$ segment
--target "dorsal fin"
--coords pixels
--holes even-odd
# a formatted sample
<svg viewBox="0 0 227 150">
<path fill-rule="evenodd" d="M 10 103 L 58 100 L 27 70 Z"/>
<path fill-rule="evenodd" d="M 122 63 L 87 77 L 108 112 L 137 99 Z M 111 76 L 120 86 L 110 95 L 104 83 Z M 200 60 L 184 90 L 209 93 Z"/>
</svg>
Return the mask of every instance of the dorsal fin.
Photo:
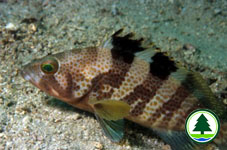
<svg viewBox="0 0 227 150">
<path fill-rule="evenodd" d="M 109 48 L 111 49 L 112 57 L 115 59 L 120 59 L 127 63 L 132 63 L 135 56 L 135 53 L 140 52 L 146 49 L 147 48 L 142 47 L 142 44 L 143 38 L 137 39 L 133 39 L 131 38 L 135 35 L 133 33 L 129 33 L 123 36 L 119 35 L 122 33 L 123 29 L 120 29 L 111 36 L 111 39 L 108 40 L 104 43 L 103 47 L 105 48 Z"/>
<path fill-rule="evenodd" d="M 143 51 L 135 53 L 135 56 L 141 59 L 147 61 L 145 62 L 151 63 L 152 61 L 151 57 L 152 58 L 156 53 L 156 52 L 157 51 L 153 50 L 152 46 L 151 48 L 149 48 Z"/>
<path fill-rule="evenodd" d="M 120 29 L 111 36 L 111 38 L 106 41 L 103 46 L 105 48 L 111 49 L 111 51 L 113 59 L 123 60 L 125 62 L 131 64 L 133 61 L 135 56 L 146 61 L 151 64 L 150 65 L 150 73 L 155 76 L 159 77 L 159 78 L 164 80 L 168 78 L 168 77 L 171 73 L 176 71 L 177 69 L 175 62 L 165 53 L 160 51 L 161 50 L 154 45 L 150 45 L 146 46 L 147 47 L 142 46 L 143 38 L 137 39 L 133 39 L 131 38 L 135 35 L 133 33 L 129 33 L 125 35 L 121 34 L 123 30 L 124 29 Z"/>
</svg>

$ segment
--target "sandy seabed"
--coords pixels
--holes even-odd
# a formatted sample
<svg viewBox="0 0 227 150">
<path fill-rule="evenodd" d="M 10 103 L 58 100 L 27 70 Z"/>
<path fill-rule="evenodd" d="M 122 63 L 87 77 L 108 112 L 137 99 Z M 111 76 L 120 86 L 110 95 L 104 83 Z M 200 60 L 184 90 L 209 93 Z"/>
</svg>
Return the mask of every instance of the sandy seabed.
<svg viewBox="0 0 227 150">
<path fill-rule="evenodd" d="M 162 1 L 154 0 L 69 0 L 65 1 L 57 0 L 0 0 L 0 150 L 32 150 L 62 150 L 66 149 L 77 150 L 123 150 L 170 149 L 169 145 L 166 144 L 151 131 L 147 129 L 130 122 L 126 122 L 126 136 L 123 144 L 116 144 L 111 142 L 103 135 L 100 127 L 93 115 L 74 108 L 64 103 L 50 97 L 21 78 L 19 71 L 21 67 L 34 59 L 50 54 L 77 48 L 100 45 L 109 36 L 120 28 L 124 28 L 125 33 L 133 31 L 137 38 L 143 37 L 147 43 L 152 42 L 188 68 L 200 72 L 208 82 L 210 87 L 219 100 L 227 104 L 227 46 L 226 42 L 227 36 L 227 0 L 194 0 L 190 1 L 182 0 L 166 0 Z"/>
</svg>

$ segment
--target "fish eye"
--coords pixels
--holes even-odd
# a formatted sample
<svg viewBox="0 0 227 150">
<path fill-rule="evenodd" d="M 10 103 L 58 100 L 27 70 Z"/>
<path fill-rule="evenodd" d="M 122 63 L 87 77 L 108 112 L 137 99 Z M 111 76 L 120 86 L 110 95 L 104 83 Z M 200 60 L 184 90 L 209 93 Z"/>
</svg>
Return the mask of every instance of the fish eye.
<svg viewBox="0 0 227 150">
<path fill-rule="evenodd" d="M 43 73 L 51 75 L 57 72 L 59 67 L 58 62 L 56 59 L 52 58 L 45 60 L 41 65 L 41 69 Z"/>
</svg>

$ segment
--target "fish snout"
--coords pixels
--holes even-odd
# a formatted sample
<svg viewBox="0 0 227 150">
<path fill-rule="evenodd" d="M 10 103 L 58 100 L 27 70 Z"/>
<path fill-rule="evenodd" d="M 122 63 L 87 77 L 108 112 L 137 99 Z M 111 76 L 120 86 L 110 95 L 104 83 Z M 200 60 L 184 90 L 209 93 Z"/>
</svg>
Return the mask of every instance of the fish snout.
<svg viewBox="0 0 227 150">
<path fill-rule="evenodd" d="M 23 67 L 20 71 L 21 76 L 27 81 L 30 81 L 31 79 L 31 78 L 28 71 L 27 67 Z"/>
<path fill-rule="evenodd" d="M 25 66 L 21 69 L 20 73 L 23 78 L 27 81 L 32 82 L 30 83 L 36 84 L 40 81 L 40 77 L 38 72 L 35 70 L 38 69 L 34 66 Z"/>
</svg>

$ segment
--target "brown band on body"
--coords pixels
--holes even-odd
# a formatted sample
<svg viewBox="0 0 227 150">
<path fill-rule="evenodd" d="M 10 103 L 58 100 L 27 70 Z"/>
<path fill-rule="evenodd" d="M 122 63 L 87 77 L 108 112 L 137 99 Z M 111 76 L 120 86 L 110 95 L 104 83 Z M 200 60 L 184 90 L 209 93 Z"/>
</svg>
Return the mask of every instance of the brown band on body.
<svg viewBox="0 0 227 150">
<path fill-rule="evenodd" d="M 185 124 L 186 119 L 191 112 L 197 109 L 201 109 L 205 107 L 200 104 L 202 103 L 199 103 L 199 101 L 195 103 L 190 107 L 192 108 L 190 108 L 185 112 L 184 116 L 181 117 L 183 118 L 179 118 L 181 119 L 177 121 L 177 122 L 173 128 L 173 129 L 177 129 L 175 130 L 180 129 L 178 128 Z"/>
<path fill-rule="evenodd" d="M 166 102 L 158 109 L 156 111 L 150 118 L 149 121 L 153 123 L 163 114 L 164 116 L 163 121 L 163 125 L 165 122 L 168 126 L 168 121 L 170 120 L 173 115 L 174 111 L 180 108 L 181 104 L 189 95 L 190 94 L 188 90 L 183 87 L 185 86 L 179 86 L 175 93 L 175 94 L 172 95 L 170 99 Z"/>
<path fill-rule="evenodd" d="M 92 80 L 92 84 L 94 85 L 94 84 L 96 85 L 94 89 L 93 88 L 93 92 L 97 92 L 98 94 L 98 95 L 97 99 L 99 100 L 106 99 L 111 97 L 114 91 L 114 88 L 120 88 L 121 85 L 125 78 L 126 74 L 129 70 L 131 66 L 131 64 L 128 64 L 123 62 L 119 60 L 113 59 L 112 63 L 113 61 L 112 68 L 106 73 L 104 73 L 98 76 Z M 107 85 L 111 86 L 111 90 L 108 92 L 103 92 L 103 85 Z"/>
<path fill-rule="evenodd" d="M 135 107 L 131 110 L 131 115 L 136 116 L 140 115 L 142 114 L 145 107 L 148 102 L 155 96 L 156 92 L 160 87 L 163 83 L 164 80 L 162 80 L 150 74 L 146 77 L 148 78 L 144 80 L 143 83 L 135 87 L 133 91 L 123 98 L 123 101 L 127 102 L 130 106 L 138 100 L 142 100 L 142 102 L 137 103 Z"/>
<path fill-rule="evenodd" d="M 47 92 L 48 93 L 53 93 L 51 92 L 51 88 L 52 88 L 59 93 L 59 97 L 67 98 L 71 98 L 72 96 L 72 91 L 73 87 L 72 76 L 69 72 L 66 77 L 67 78 L 66 82 L 67 80 L 67 85 L 66 89 L 63 89 L 59 83 L 58 82 L 53 75 L 47 75 L 43 76 L 43 77 L 40 82 L 40 85 L 44 85 L 41 87 L 43 87 L 47 88 L 45 89 Z M 48 85 L 52 85 L 51 87 Z M 51 83 L 51 84 L 48 83 L 52 82 Z"/>
</svg>

